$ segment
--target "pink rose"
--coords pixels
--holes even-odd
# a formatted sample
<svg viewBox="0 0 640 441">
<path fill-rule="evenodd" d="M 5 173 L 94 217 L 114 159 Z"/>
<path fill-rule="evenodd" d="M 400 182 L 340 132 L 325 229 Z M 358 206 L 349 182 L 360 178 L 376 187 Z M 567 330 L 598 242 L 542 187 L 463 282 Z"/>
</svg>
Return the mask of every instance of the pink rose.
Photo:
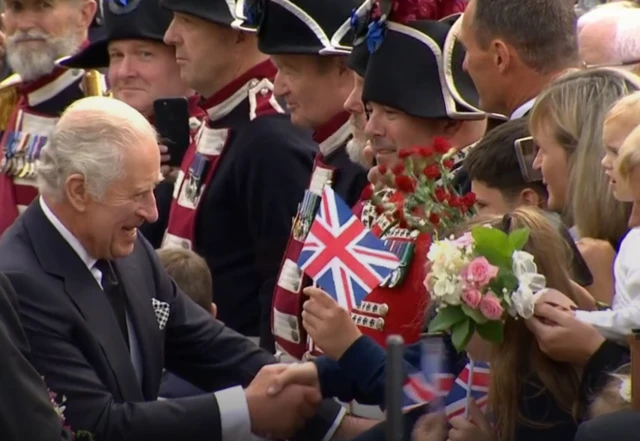
<svg viewBox="0 0 640 441">
<path fill-rule="evenodd" d="M 487 319 L 492 320 L 500 320 L 502 316 L 504 311 L 500 301 L 493 292 L 488 292 L 482 299 L 479 306 L 481 312 Z"/>
<path fill-rule="evenodd" d="M 466 287 L 461 296 L 462 301 L 472 308 L 475 309 L 478 307 L 482 299 L 482 295 L 480 291 L 472 287 Z"/>
<path fill-rule="evenodd" d="M 499 268 L 490 264 L 485 257 L 477 257 L 471 261 L 463 271 L 462 276 L 464 281 L 479 287 L 485 287 L 491 280 L 497 276 Z"/>
</svg>

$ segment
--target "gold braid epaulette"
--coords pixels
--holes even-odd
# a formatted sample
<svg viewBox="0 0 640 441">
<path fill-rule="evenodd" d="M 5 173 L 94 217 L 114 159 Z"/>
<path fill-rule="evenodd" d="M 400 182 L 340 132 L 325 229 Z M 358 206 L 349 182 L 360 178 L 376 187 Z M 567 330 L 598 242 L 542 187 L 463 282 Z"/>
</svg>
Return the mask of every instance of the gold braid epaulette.
<svg viewBox="0 0 640 441">
<path fill-rule="evenodd" d="M 4 85 L 0 84 L 0 131 L 6 130 L 10 119 L 15 107 L 18 103 L 19 99 L 18 88 L 19 83 Z"/>
</svg>

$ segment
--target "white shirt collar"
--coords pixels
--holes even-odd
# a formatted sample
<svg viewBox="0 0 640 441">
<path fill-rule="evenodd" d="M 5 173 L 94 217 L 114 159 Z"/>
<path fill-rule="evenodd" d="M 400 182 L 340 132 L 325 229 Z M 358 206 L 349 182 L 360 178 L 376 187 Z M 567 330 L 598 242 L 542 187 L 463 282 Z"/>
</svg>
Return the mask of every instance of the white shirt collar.
<svg viewBox="0 0 640 441">
<path fill-rule="evenodd" d="M 533 98 L 520 106 L 512 113 L 509 119 L 510 120 L 514 120 L 519 119 L 525 116 L 532 108 L 535 102 L 536 98 Z"/>
<path fill-rule="evenodd" d="M 62 223 L 55 215 L 47 205 L 42 197 L 39 197 L 39 204 L 44 213 L 47 218 L 65 240 L 77 254 L 90 271 L 92 270 L 97 260 L 89 255 L 89 254 L 79 241 Z"/>
</svg>

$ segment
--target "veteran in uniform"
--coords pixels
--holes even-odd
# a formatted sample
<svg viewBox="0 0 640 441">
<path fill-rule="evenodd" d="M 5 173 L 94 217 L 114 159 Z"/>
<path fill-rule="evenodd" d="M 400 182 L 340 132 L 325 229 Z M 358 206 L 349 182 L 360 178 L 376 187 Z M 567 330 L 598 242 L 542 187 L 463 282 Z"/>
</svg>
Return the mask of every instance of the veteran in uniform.
<svg viewBox="0 0 640 441">
<path fill-rule="evenodd" d="M 108 82 L 112 96 L 130 105 L 144 115 L 155 126 L 154 101 L 161 98 L 184 97 L 188 99 L 190 119 L 189 123 L 193 136 L 197 132 L 206 113 L 199 106 L 200 97 L 181 79 L 179 67 L 175 58 L 175 48 L 163 42 L 164 35 L 173 17 L 171 11 L 161 8 L 157 0 L 131 0 L 123 6 L 120 0 L 102 0 L 103 21 L 102 36 L 80 52 L 59 62 L 59 64 L 68 68 L 97 69 L 106 69 Z M 140 230 L 156 249 L 160 247 L 167 225 L 173 190 L 172 168 L 163 165 L 163 174 L 167 179 L 160 183 L 155 192 L 158 207 L 159 217 L 157 222 L 141 226 Z"/>
<path fill-rule="evenodd" d="M 266 56 L 258 51 L 255 29 L 250 22 L 244 23 L 236 17 L 234 2 L 214 0 L 204 3 L 198 0 L 163 0 L 160 4 L 173 12 L 174 17 L 165 35 L 165 43 L 175 46 L 182 77 L 203 99 L 200 105 L 207 111 L 207 119 L 196 135 L 194 144 L 186 154 L 176 182 L 167 231 L 162 247 L 178 246 L 192 249 L 204 257 L 211 271 L 219 319 L 228 326 L 260 343 L 263 348 L 273 351 L 273 341 L 270 326 L 270 314 L 274 285 L 297 205 L 308 183 L 316 149 L 308 131 L 294 126 L 273 93 L 273 81 L 276 69 Z M 260 11 L 257 3 L 246 6 L 252 23 L 257 23 Z"/>
<path fill-rule="evenodd" d="M 456 30 L 460 22 L 458 16 L 436 21 L 413 21 L 406 24 L 379 19 L 368 25 L 381 28 L 380 39 L 372 41 L 371 33 L 366 42 L 371 50 L 363 88 L 363 101 L 368 104 L 370 112 L 365 130 L 370 139 L 378 162 L 393 166 L 398 160 L 399 151 L 416 146 L 430 146 L 436 137 L 446 137 L 457 153 L 451 158 L 458 164 L 462 162 L 467 148 L 483 135 L 486 125 L 486 114 L 477 108 L 478 96 L 471 80 L 462 67 L 465 51 L 456 39 Z M 426 257 L 431 241 L 430 235 L 398 226 L 388 227 L 385 216 L 377 214 L 371 201 L 365 201 L 360 219 L 375 234 L 386 242 L 389 249 L 398 255 L 401 265 L 351 313 L 361 331 L 383 346 L 389 334 L 401 334 L 408 344 L 417 342 L 423 329 L 428 296 L 424 287 Z M 382 189 L 381 197 L 388 197 L 392 191 Z M 393 121 L 385 117 L 390 112 L 396 112 Z"/>
<path fill-rule="evenodd" d="M 97 71 L 69 70 L 56 67 L 55 60 L 76 52 L 88 44 L 88 30 L 96 12 L 96 4 L 94 0 L 73 1 L 69 0 L 59 0 L 46 7 L 39 1 L 25 0 L 8 3 L 3 18 L 6 43 L 7 60 L 14 73 L 0 84 L 0 235 L 6 230 L 34 199 L 38 193 L 35 180 L 35 172 L 40 152 L 59 116 L 69 104 L 87 95 L 102 95 L 105 89 L 103 80 Z"/>
<path fill-rule="evenodd" d="M 352 136 L 348 113 L 342 108 L 353 87 L 353 80 L 346 59 L 351 51 L 353 39 L 350 23 L 352 13 L 357 16 L 367 13 L 369 4 L 360 0 L 328 0 L 320 5 L 313 0 L 273 0 L 266 2 L 264 17 L 258 31 L 259 47 L 261 51 L 270 55 L 278 68 L 275 84 L 275 93 L 283 97 L 291 110 L 293 124 L 312 128 L 320 151 L 315 160 L 313 173 L 294 219 L 291 234 L 274 293 L 272 328 L 278 351 L 300 360 L 307 350 L 307 338 L 301 325 L 300 314 L 303 300 L 302 289 L 309 284 L 297 264 L 304 241 L 315 216 L 324 185 L 330 184 L 339 196 L 352 207 L 357 202 L 366 183 L 366 169 L 350 160 L 345 147 Z"/>
</svg>

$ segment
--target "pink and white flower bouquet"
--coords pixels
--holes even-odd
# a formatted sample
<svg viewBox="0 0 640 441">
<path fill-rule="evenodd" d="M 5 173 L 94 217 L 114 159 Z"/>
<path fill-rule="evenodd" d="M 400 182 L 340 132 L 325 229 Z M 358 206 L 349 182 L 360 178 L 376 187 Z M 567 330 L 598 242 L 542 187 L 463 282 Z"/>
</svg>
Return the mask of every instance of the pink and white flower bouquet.
<svg viewBox="0 0 640 441">
<path fill-rule="evenodd" d="M 533 255 L 522 250 L 530 235 L 527 229 L 515 230 L 508 234 L 498 229 L 480 225 L 461 237 L 435 241 L 428 252 L 429 272 L 424 282 L 437 309 L 437 314 L 429 325 L 429 333 L 451 332 L 452 342 L 458 351 L 463 351 L 475 331 L 484 339 L 496 343 L 502 341 L 504 322 L 507 316 L 529 318 L 534 314 L 536 294 L 546 287 L 545 276 L 538 274 Z"/>
</svg>

